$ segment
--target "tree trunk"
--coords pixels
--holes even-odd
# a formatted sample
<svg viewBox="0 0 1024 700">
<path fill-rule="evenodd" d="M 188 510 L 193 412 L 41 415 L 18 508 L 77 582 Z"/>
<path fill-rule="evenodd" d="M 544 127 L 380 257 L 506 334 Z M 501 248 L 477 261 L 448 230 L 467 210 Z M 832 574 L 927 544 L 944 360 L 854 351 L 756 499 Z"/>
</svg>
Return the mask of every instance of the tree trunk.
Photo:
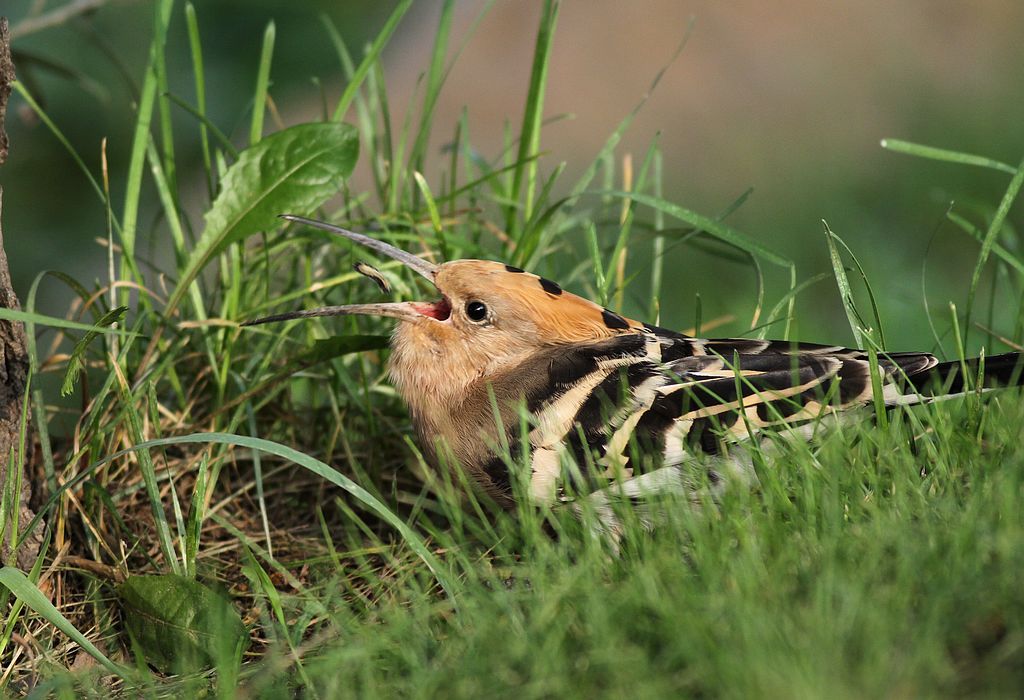
<svg viewBox="0 0 1024 700">
<path fill-rule="evenodd" d="M 24 327 L 20 322 L 0 320 L 0 497 L 11 489 L 14 497 L 8 516 L 17 513 L 18 534 L 22 533 L 34 516 L 29 507 L 31 492 L 27 468 L 31 461 L 33 443 L 27 425 L 23 451 L 22 444 L 22 418 L 28 397 L 26 393 L 29 362 Z M 14 69 L 10 52 L 7 19 L 0 16 L 0 167 L 5 163 L 8 152 L 8 141 L 4 126 L 7 102 L 14 77 Z M 32 566 L 39 552 L 42 528 L 38 526 L 17 551 L 11 551 L 11 518 L 5 518 L 5 526 L 0 547 L 0 557 L 4 564 L 14 564 L 25 571 Z M 7 259 L 3 243 L 2 220 L 3 192 L 0 188 L 0 308 L 20 309 L 19 303 L 12 286 Z M 9 485 L 10 478 L 20 482 L 20 489 L 13 493 L 14 484 Z"/>
</svg>

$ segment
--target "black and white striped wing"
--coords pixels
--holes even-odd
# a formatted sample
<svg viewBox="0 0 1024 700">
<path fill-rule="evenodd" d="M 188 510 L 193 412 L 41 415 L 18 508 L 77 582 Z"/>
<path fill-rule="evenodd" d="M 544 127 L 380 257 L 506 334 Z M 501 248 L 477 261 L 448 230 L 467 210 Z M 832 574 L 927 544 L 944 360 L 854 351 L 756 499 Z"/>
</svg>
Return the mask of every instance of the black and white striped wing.
<svg viewBox="0 0 1024 700">
<path fill-rule="evenodd" d="M 586 492 L 612 480 L 622 480 L 684 462 L 695 454 L 721 455 L 726 445 L 768 431 L 794 431 L 832 414 L 872 402 L 871 364 L 867 353 L 847 347 L 750 339 L 697 339 L 650 326 L 644 332 L 560 349 L 548 363 L 547 388 L 528 397 L 533 498 L 550 502 L 565 475 L 565 464 L 576 465 L 569 480 L 575 492 Z M 963 391 L 959 363 L 939 363 L 932 354 L 911 352 L 876 355 L 883 400 L 887 406 L 917 403 Z M 989 357 L 983 377 L 995 385 L 1019 382 L 1020 355 Z"/>
<path fill-rule="evenodd" d="M 534 472 L 547 474 L 547 492 L 560 469 L 556 448 L 560 447 L 579 468 L 575 490 L 589 490 L 609 478 L 626 478 L 668 465 L 679 464 L 695 453 L 720 454 L 724 443 L 744 439 L 764 430 L 780 430 L 812 421 L 833 412 L 869 402 L 872 396 L 870 366 L 865 353 L 841 347 L 741 339 L 706 340 L 650 329 L 643 352 L 633 335 L 630 353 L 622 353 L 599 373 L 563 377 L 561 397 L 572 396 L 574 400 L 541 402 L 533 407 L 539 424 L 558 427 L 545 433 L 546 440 L 534 440 Z M 880 356 L 879 366 L 889 399 L 901 396 L 894 378 L 913 376 L 936 366 L 935 357 L 924 353 L 904 353 Z M 659 347 L 651 349 L 652 336 Z M 552 444 L 556 434 L 560 445 Z"/>
</svg>

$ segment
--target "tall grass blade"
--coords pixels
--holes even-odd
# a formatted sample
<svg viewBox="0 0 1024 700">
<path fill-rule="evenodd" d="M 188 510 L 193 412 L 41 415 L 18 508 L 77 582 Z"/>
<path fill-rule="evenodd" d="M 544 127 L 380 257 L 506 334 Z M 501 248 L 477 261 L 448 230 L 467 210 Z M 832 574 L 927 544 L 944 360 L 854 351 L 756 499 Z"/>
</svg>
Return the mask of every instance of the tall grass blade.
<svg viewBox="0 0 1024 700">
<path fill-rule="evenodd" d="M 985 243 L 985 235 L 968 220 L 952 211 L 948 211 L 945 217 L 979 243 Z M 1024 262 L 1016 255 L 1008 250 L 997 242 L 994 242 L 991 249 L 991 253 L 996 255 L 1000 260 L 1010 266 L 1020 274 L 1024 276 Z"/>
<path fill-rule="evenodd" d="M 420 172 L 414 170 L 413 175 L 418 188 L 422 195 L 428 211 L 433 230 L 437 238 L 441 254 L 443 259 L 449 259 L 449 252 L 439 210 L 428 183 Z"/>
<path fill-rule="evenodd" d="M 370 46 L 369 50 L 356 70 L 339 100 L 332 115 L 332 121 L 338 122 L 344 118 L 350 105 L 370 70 L 378 60 L 381 52 L 388 42 L 400 22 L 412 5 L 412 0 L 402 0 L 395 8 Z"/>
<path fill-rule="evenodd" d="M 518 239 L 516 223 L 521 205 L 523 222 L 532 217 L 533 199 L 537 167 L 536 162 L 530 159 L 539 149 L 544 100 L 552 43 L 559 10 L 559 0 L 545 0 L 536 39 L 530 80 L 519 137 L 519 145 L 516 167 L 512 170 L 509 197 L 512 203 L 506 209 L 506 232 Z M 525 186 L 525 200 L 519 202 Z"/>
<path fill-rule="evenodd" d="M 877 346 L 883 350 L 886 345 L 879 309 L 876 299 L 866 273 L 848 245 L 837 235 L 829 230 L 827 223 L 823 221 L 829 246 L 830 256 L 835 272 L 836 261 L 842 268 L 842 260 L 836 248 L 837 244 L 843 248 L 852 261 L 855 268 L 860 276 L 868 295 L 869 303 L 872 312 L 873 328 L 878 335 Z M 865 325 L 864 321 L 854 306 L 853 311 L 861 322 L 861 326 Z M 853 304 L 852 292 L 849 297 L 849 303 Z M 845 267 L 842 271 L 845 280 Z M 846 282 L 848 289 L 850 283 Z"/>
<path fill-rule="evenodd" d="M 823 221 L 828 249 L 834 277 L 838 287 L 842 304 L 855 339 L 856 347 L 864 349 L 869 343 L 864 330 L 869 327 L 857 308 L 853 297 L 853 293 L 839 249 L 839 245 L 843 245 L 849 254 L 849 250 L 837 235 L 830 230 L 827 223 Z M 876 324 L 880 322 L 872 298 L 872 306 L 876 314 Z"/>
<path fill-rule="evenodd" d="M 65 135 L 46 113 L 21 81 L 13 81 L 12 88 L 18 92 L 39 118 L 49 129 L 73 159 L 103 203 L 107 203 L 107 195 L 80 155 L 74 148 Z"/>
<path fill-rule="evenodd" d="M 869 371 L 872 389 L 872 400 L 877 424 L 883 430 L 888 429 L 888 417 L 883 392 L 882 371 L 879 365 L 876 344 L 869 329 L 862 329 L 863 337 L 867 340 L 866 349 L 868 355 Z"/>
<path fill-rule="evenodd" d="M 136 337 L 138 333 L 117 328 L 105 327 L 101 325 L 91 325 L 45 315 L 33 312 L 4 308 L 0 308 L 0 319 L 11 320 L 26 323 L 38 324 L 51 327 L 90 332 L 94 332 L 98 334 L 111 334 L 126 337 Z"/>
<path fill-rule="evenodd" d="M 185 8 L 186 24 L 190 50 L 191 62 L 196 98 L 196 111 L 202 118 L 199 125 L 199 137 L 202 154 L 203 170 L 205 175 L 208 196 L 212 201 L 215 191 L 212 177 L 213 171 L 210 150 L 209 138 L 205 121 L 206 115 L 206 97 L 205 74 L 200 33 L 194 4 L 186 1 Z"/>
<path fill-rule="evenodd" d="M 636 202 L 653 208 L 702 230 L 713 237 L 753 256 L 777 266 L 789 269 L 793 266 L 793 262 L 761 245 L 725 223 L 700 214 L 671 202 L 647 194 L 611 190 L 594 193 L 598 194 L 606 194 L 634 200 Z"/>
<path fill-rule="evenodd" d="M 963 332 L 964 351 L 966 352 L 966 345 L 970 333 L 974 302 L 980 277 L 998 237 L 1002 230 L 1006 218 L 1024 183 L 1024 159 L 1022 159 L 1002 198 L 984 237 L 972 275 L 965 312 L 965 318 Z"/>
<path fill-rule="evenodd" d="M 423 172 L 427 146 L 431 134 L 434 114 L 438 99 L 446 77 L 445 61 L 455 6 L 454 0 L 445 0 L 441 8 L 439 23 L 435 32 L 434 47 L 424 89 L 424 94 L 418 129 L 409 156 L 410 168 L 416 172 Z"/>
<path fill-rule="evenodd" d="M 668 61 L 659 69 L 647 90 L 630 111 L 619 123 L 606 140 L 597 154 L 574 185 L 566 201 L 572 201 L 581 196 L 587 191 L 602 164 L 610 158 L 624 135 L 655 90 L 670 66 L 678 59 L 692 34 L 694 21 L 691 16 L 683 36 Z M 522 256 L 518 258 L 524 267 L 531 267 L 534 262 L 533 256 L 541 249 L 549 234 L 543 231 L 540 239 L 533 247 L 530 256 Z"/>
<path fill-rule="evenodd" d="M 207 130 L 216 140 L 220 148 L 226 154 L 233 159 L 238 157 L 238 150 L 226 135 L 202 112 L 175 95 L 172 94 L 167 96 L 172 102 L 195 118 L 200 124 L 202 128 Z M 215 170 L 222 171 L 219 161 L 216 167 L 211 164 L 209 176 L 212 177 Z M 218 158 L 222 157 L 222 154 L 218 154 Z"/>
<path fill-rule="evenodd" d="M 163 505 L 158 480 L 152 458 L 148 451 L 142 451 L 137 458 L 153 518 L 157 537 L 167 564 L 175 574 L 182 573 L 170 532 L 170 528 Z M 117 383 L 123 410 L 127 418 L 129 434 L 133 442 L 137 444 L 144 441 L 143 422 L 127 382 L 116 360 L 112 365 L 117 378 Z"/>
<path fill-rule="evenodd" d="M 276 24 L 271 20 L 267 25 L 263 38 L 253 102 L 253 113 L 250 127 L 249 144 L 254 145 L 258 143 L 262 137 L 265 112 L 276 31 Z"/>
<path fill-rule="evenodd" d="M 149 62 L 146 69 L 139 103 L 126 183 L 124 208 L 122 218 L 121 241 L 124 253 L 123 261 L 129 269 L 133 270 L 138 280 L 138 275 L 135 269 L 135 242 L 143 173 L 146 152 L 150 139 L 150 126 L 158 88 L 157 63 L 162 60 L 173 0 L 159 0 L 154 13 L 154 34 L 150 47 Z"/>
</svg>

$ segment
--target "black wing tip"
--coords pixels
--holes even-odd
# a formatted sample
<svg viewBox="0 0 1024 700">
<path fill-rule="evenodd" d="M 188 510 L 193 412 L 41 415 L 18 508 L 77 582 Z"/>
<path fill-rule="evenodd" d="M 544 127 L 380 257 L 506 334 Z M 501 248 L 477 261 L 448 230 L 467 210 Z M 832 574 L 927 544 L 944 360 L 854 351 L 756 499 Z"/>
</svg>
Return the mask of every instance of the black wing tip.
<svg viewBox="0 0 1024 700">
<path fill-rule="evenodd" d="M 917 392 L 931 396 L 937 396 L 961 393 L 969 387 L 976 387 L 981 369 L 981 388 L 1008 388 L 1024 385 L 1024 355 L 1018 351 L 981 358 L 968 358 L 962 363 L 958 360 L 937 363 L 932 367 L 909 378 L 909 383 Z M 963 374 L 965 366 L 969 379 L 965 384 Z"/>
</svg>

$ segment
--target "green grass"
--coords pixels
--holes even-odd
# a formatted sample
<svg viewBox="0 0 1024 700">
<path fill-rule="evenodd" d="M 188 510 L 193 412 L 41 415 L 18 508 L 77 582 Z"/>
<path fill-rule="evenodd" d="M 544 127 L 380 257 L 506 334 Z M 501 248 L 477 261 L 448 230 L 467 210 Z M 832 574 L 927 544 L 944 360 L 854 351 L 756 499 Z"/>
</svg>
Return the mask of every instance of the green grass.
<svg viewBox="0 0 1024 700">
<path fill-rule="evenodd" d="M 755 459 L 758 484 L 728 489 L 720 503 L 661 498 L 669 522 L 647 534 L 628 513 L 617 553 L 564 510 L 506 513 L 421 463 L 405 410 L 383 373 L 387 324 L 378 319 L 316 319 L 279 327 L 238 328 L 242 320 L 296 307 L 378 300 L 379 292 L 350 267 L 368 251 L 274 219 L 275 213 L 321 214 L 420 254 L 515 261 L 640 319 L 681 300 L 657 297 L 680 248 L 709 251 L 747 265 L 759 291 L 754 315 L 725 327 L 730 334 L 787 335 L 795 299 L 821 281 L 725 220 L 747 195 L 716 216 L 697 213 L 665 196 L 656 142 L 628 169 L 618 142 L 642 103 L 628 113 L 578 181 L 562 182 L 563 167 L 543 161 L 544 87 L 559 4 L 545 3 L 520 127 L 500 153 L 480 154 L 471 144 L 472 107 L 457 125 L 436 123 L 434 109 L 450 68 L 451 3 L 444 3 L 428 70 L 409 114 L 392 116 L 379 55 L 411 4 L 401 2 L 366 51 L 358 57 L 327 22 L 322 40 L 333 44 L 348 81 L 321 123 L 267 131 L 263 112 L 273 94 L 274 24 L 260 38 L 251 105 L 236 105 L 245 136 L 233 145 L 209 119 L 202 55 L 202 8 L 163 2 L 156 5 L 150 67 L 144 74 L 126 191 L 114 192 L 74 154 L 109 215 L 111 240 L 119 246 L 105 281 L 92 289 L 61 275 L 41 273 L 20 316 L 32 334 L 49 325 L 63 335 L 53 358 L 49 342 L 32 345 L 34 372 L 61 376 L 82 398 L 74 439 L 54 439 L 37 466 L 52 487 L 41 509 L 48 544 L 32 572 L 0 571 L 5 616 L 0 646 L 0 681 L 7 693 L 40 697 L 206 695 L 286 696 L 747 697 L 1012 696 L 1024 683 L 1024 450 L 1020 438 L 1024 407 L 1017 390 L 878 415 L 870 410 L 811 445 L 787 445 Z M 971 352 L 981 324 L 989 353 L 1022 339 L 1022 241 L 1009 223 L 1024 170 L 968 154 L 889 141 L 895 151 L 1005 172 L 1007 194 L 978 221 L 950 213 L 957 225 L 980 243 L 968 299 L 985 283 L 1000 305 L 935 320 L 936 342 L 951 359 Z M 145 615 L 125 595 L 124 578 L 145 574 L 174 574 L 203 583 L 201 596 L 172 585 L 165 604 L 210 620 L 210 594 L 229 599 L 251 635 L 248 641 L 218 635 L 220 626 Z M 867 255 L 827 230 L 835 278 L 855 336 L 885 349 L 878 308 L 886 298 L 862 273 L 849 277 L 841 253 Z M 37 288 L 54 282 L 67 286 L 81 303 L 65 322 L 33 312 Z M 201 637 L 198 668 L 162 670 L 154 639 L 190 641 Z M 201 135 L 204 168 L 190 174 L 177 159 L 172 135 L 187 128 Z M 163 68 L 168 52 L 191 56 L 194 84 L 175 92 Z M 390 261 L 381 264 L 399 299 L 421 296 L 414 276 Z M 168 240 L 173 254 L 158 272 L 137 255 L 145 238 Z M 191 176 L 208 184 L 204 219 L 189 216 L 182 200 Z M 435 163 L 426 146 L 435 130 L 453 134 L 450 151 Z M 59 410 L 36 381 L 32 393 L 38 419 Z M 186 22 L 189 46 L 166 45 L 168 22 Z M 351 181 L 356 136 L 370 183 Z M 4 495 L 4 538 L 23 534 L 11 528 L 11 497 Z M 119 328 L 108 327 L 122 303 L 131 308 Z M 641 254 L 651 253 L 651 270 L 635 269 Z"/>
</svg>

